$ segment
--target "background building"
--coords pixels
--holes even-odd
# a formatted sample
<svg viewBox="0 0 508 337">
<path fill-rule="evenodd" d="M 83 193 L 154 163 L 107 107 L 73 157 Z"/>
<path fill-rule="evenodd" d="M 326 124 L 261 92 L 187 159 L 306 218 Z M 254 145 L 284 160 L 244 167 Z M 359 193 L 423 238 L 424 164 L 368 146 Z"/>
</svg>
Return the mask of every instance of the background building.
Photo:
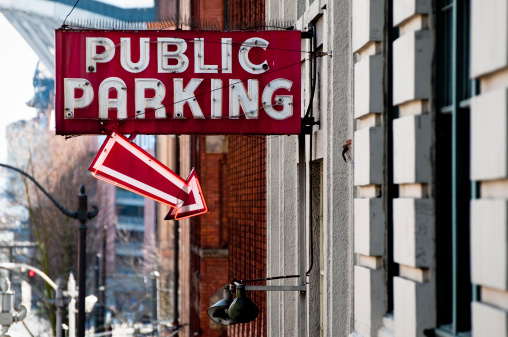
<svg viewBox="0 0 508 337">
<path fill-rule="evenodd" d="M 102 255 L 105 247 L 106 277 L 106 309 L 115 311 L 116 317 L 119 321 L 139 322 L 143 320 L 148 323 L 150 314 L 150 301 L 147 297 L 150 284 L 147 279 L 150 273 L 159 268 L 159 253 L 157 249 L 156 222 L 156 202 L 152 200 L 118 187 L 101 181 L 99 187 L 102 194 L 107 196 L 104 207 L 108 210 L 101 215 L 99 223 L 104 226 L 99 232 L 104 241 L 104 229 L 106 234 L 105 243 L 100 240 L 96 240 L 97 251 Z M 138 135 L 133 142 L 153 155 L 155 150 L 155 136 L 143 135 Z M 99 137 L 99 145 L 102 145 L 102 137 Z"/>
<path fill-rule="evenodd" d="M 157 266 L 158 253 L 156 249 L 155 202 L 93 179 L 94 184 L 86 184 L 90 203 L 98 204 L 101 211 L 99 216 L 89 227 L 89 236 L 88 253 L 93 256 L 97 251 L 104 259 L 92 257 L 88 260 L 89 272 L 87 290 L 99 296 L 99 303 L 116 311 L 117 319 L 131 322 L 145 320 L 149 311 L 146 278 Z M 123 8 L 99 1 L 86 1 L 73 8 L 77 1 L 64 0 L 52 1 L 27 0 L 19 2 L 7 1 L 0 1 L 0 11 L 29 44 L 36 53 L 40 60 L 34 75 L 34 97 L 26 104 L 37 109 L 37 117 L 32 121 L 12 124 L 8 131 L 12 149 L 17 149 L 18 158 L 26 137 L 19 137 L 22 127 L 44 135 L 54 128 L 53 120 L 55 59 L 54 30 L 65 24 L 91 28 L 106 24 L 111 28 L 127 22 L 137 22 L 132 26 L 143 27 L 143 22 L 154 21 L 154 6 Z M 136 137 L 135 142 L 150 153 L 155 154 L 155 136 L 143 136 Z M 92 158 L 103 141 L 97 137 L 87 137 L 81 142 L 88 144 Z M 94 268 L 106 271 L 106 303 L 102 303 L 104 298 L 101 294 L 100 282 L 96 278 L 103 278 L 100 273 L 93 275 Z M 10 164 L 22 168 L 27 167 L 28 160 L 17 158 L 19 162 Z M 49 156 L 43 152 L 47 161 L 57 161 L 58 154 L 53 153 Z M 76 241 L 68 237 L 63 246 L 69 244 L 76 248 Z M 33 143 L 44 143 L 44 138 L 35 135 Z M 88 176 L 86 172 L 87 160 L 78 164 L 86 171 L 78 170 Z M 63 170 L 59 171 L 61 178 L 67 174 Z M 18 189 L 24 190 L 17 179 Z M 43 170 L 43 163 L 39 163 L 39 169 Z M 39 180 L 47 187 L 46 180 Z M 43 175 L 37 179 L 48 179 Z M 56 279 L 57 275 L 49 275 Z"/>
<path fill-rule="evenodd" d="M 503 1 L 393 1 L 300 1 L 290 4 L 267 0 L 267 18 L 290 19 L 302 31 L 311 22 L 317 29 L 317 50 L 334 54 L 318 61 L 315 117 L 321 122 L 312 135 L 312 149 L 306 151 L 311 180 L 307 194 L 321 196 L 320 202 L 306 200 L 312 218 L 313 244 L 306 238 L 307 245 L 314 248 L 314 266 L 320 266 L 319 275 L 309 274 L 306 327 L 298 327 L 296 296 L 268 295 L 268 330 L 271 335 L 376 336 L 503 336 L 507 334 L 506 270 L 502 261 L 506 261 L 506 179 L 505 158 L 507 61 L 504 56 L 507 15 Z M 297 171 L 296 140 L 268 140 L 267 204 L 273 206 L 287 188 L 296 195 L 302 171 Z M 302 204 L 290 198 L 290 205 L 268 211 L 268 247 L 289 241 L 288 249 L 268 251 L 268 268 L 297 270 L 298 261 L 291 259 L 300 240 L 292 236 L 295 212 Z M 347 139 L 352 139 L 354 164 L 340 157 Z M 288 220 L 280 221 L 277 210 L 288 216 Z M 283 163 L 286 168 L 282 177 L 280 168 Z"/>
<path fill-rule="evenodd" d="M 194 166 L 198 172 L 210 211 L 207 215 L 181 221 L 161 221 L 169 209 L 157 206 L 157 231 L 160 240 L 161 302 L 166 304 L 164 316 L 182 336 L 376 336 L 380 337 L 467 336 L 508 336 L 508 294 L 507 185 L 508 177 L 507 120 L 508 55 L 508 3 L 498 0 L 382 0 L 212 1 L 175 1 L 157 1 L 157 19 L 165 20 L 148 27 L 192 29 L 297 29 L 304 33 L 301 50 L 294 51 L 302 54 L 302 116 L 318 124 L 305 124 L 302 136 L 157 136 L 156 157 L 184 178 Z M 305 292 L 255 292 L 248 294 L 262 310 L 258 318 L 249 324 L 239 324 L 223 329 L 209 322 L 205 309 L 220 297 L 220 289 L 234 277 L 243 280 L 296 274 L 300 277 L 265 282 L 271 285 L 305 285 Z M 123 200 L 120 192 L 117 202 L 119 223 L 140 241 L 140 213 L 154 208 L 131 196 Z M 129 213 L 128 221 L 120 218 Z"/>
<path fill-rule="evenodd" d="M 193 166 L 197 171 L 209 210 L 207 214 L 177 222 L 164 220 L 159 225 L 162 255 L 169 261 L 174 258 L 174 246 L 178 251 L 178 272 L 174 273 L 174 262 L 169 264 L 173 267 L 167 273 L 170 296 L 174 294 L 175 282 L 171 275 L 179 275 L 177 287 L 180 293 L 175 315 L 174 300 L 170 301 L 174 327 L 181 326 L 180 336 L 252 336 L 266 336 L 266 292 L 254 292 L 250 294 L 260 309 L 259 317 L 251 323 L 232 327 L 227 330 L 211 321 L 205 311 L 221 298 L 223 286 L 231 282 L 231 278 L 244 279 L 266 278 L 266 141 L 264 136 L 192 136 L 185 135 L 175 137 L 158 135 L 158 158 L 172 168 L 179 159 L 178 172 L 184 178 Z M 257 28 L 264 30 L 264 2 L 219 1 L 176 1 L 173 7 L 168 7 L 173 3 L 158 1 L 158 17 L 162 20 L 169 18 L 172 23 L 181 19 L 180 26 L 187 29 L 225 29 L 232 30 Z M 162 207 L 157 219 L 163 219 L 168 211 Z M 175 246 L 175 224 L 179 238 Z"/>
</svg>

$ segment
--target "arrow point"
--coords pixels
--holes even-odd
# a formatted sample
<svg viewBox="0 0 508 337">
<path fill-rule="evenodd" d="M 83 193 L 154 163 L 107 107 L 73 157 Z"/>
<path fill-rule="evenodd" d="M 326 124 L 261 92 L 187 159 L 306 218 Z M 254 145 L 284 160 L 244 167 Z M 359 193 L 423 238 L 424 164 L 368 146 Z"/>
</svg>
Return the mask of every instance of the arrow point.
<svg viewBox="0 0 508 337">
<path fill-rule="evenodd" d="M 208 210 L 200 185 L 195 169 L 193 168 L 190 173 L 186 181 L 186 187 L 187 191 L 184 191 L 179 197 L 185 196 L 184 198 L 180 198 L 184 201 L 180 207 L 171 209 L 164 219 L 165 220 L 181 220 L 185 218 L 194 216 L 206 213 Z"/>
</svg>

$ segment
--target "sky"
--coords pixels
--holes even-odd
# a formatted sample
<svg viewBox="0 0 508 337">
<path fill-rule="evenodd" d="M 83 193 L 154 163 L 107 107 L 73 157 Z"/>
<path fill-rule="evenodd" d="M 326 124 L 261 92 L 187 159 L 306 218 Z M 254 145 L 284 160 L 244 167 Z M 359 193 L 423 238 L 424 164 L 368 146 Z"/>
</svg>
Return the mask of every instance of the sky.
<svg viewBox="0 0 508 337">
<path fill-rule="evenodd" d="M 26 102 L 32 98 L 34 94 L 34 90 L 32 82 L 38 58 L 31 48 L 5 18 L 0 12 L 0 42 L 3 47 L 0 56 L 0 91 L 0 163 L 6 163 L 7 147 L 5 136 L 5 129 L 8 124 L 21 119 L 30 119 L 35 117 L 36 110 L 27 106 Z"/>
<path fill-rule="evenodd" d="M 5 129 L 8 124 L 18 120 L 34 118 L 36 113 L 35 109 L 27 106 L 26 102 L 32 98 L 34 93 L 32 81 L 38 59 L 36 54 L 18 33 L 10 24 L 0 12 L 0 42 L 3 47 L 0 56 L 0 94 L 0 163 L 6 163 L 7 149 L 5 135 Z M 154 0 L 96 0 L 98 1 L 125 8 L 140 7 L 154 7 Z"/>
<path fill-rule="evenodd" d="M 154 0 L 95 0 L 97 1 L 117 6 L 117 7 L 130 8 L 134 8 L 153 7 L 154 5 Z"/>
</svg>

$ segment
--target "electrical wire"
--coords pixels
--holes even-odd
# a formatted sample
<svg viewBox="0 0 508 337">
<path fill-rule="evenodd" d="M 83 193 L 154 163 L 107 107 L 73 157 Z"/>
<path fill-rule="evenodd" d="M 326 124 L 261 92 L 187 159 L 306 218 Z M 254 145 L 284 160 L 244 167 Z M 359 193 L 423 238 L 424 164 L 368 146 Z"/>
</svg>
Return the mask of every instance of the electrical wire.
<svg viewBox="0 0 508 337">
<path fill-rule="evenodd" d="M 313 223 L 313 201 L 312 194 L 313 196 L 312 183 L 312 133 L 311 131 L 310 140 L 310 149 L 309 153 L 310 157 L 309 170 L 309 186 L 310 191 L 309 202 L 310 202 L 309 209 L 309 226 L 310 228 L 309 232 L 310 264 L 305 276 L 309 276 L 314 264 L 314 255 L 313 251 L 314 247 Z M 314 60 L 311 64 L 311 94 L 306 114 L 308 116 L 313 117 L 313 102 L 317 79 L 317 69 L 316 58 L 324 55 L 316 56 L 316 31 L 314 26 L 312 26 L 313 34 L 313 38 L 311 44 L 311 58 L 304 60 Z M 240 284 L 247 283 L 256 282 L 292 278 L 298 278 L 302 275 L 287 275 L 281 276 L 243 280 L 239 281 Z M 234 277 L 231 284 L 238 282 Z M 277 136 L 283 136 L 282 134 Z"/>
<path fill-rule="evenodd" d="M 240 283 L 240 284 L 256 282 L 266 281 L 282 279 L 293 278 L 298 278 L 302 276 L 300 275 L 287 275 L 283 276 L 280 276 L 263 278 L 253 279 L 242 280 L 238 280 L 234 278 L 232 280 L 232 284 L 234 284 L 236 282 Z"/>
<path fill-rule="evenodd" d="M 244 45 L 248 47 L 263 47 L 269 50 L 273 50 L 282 51 L 304 53 L 311 54 L 312 51 L 282 48 L 273 47 L 269 46 L 263 46 L 256 44 L 245 44 L 244 41 L 218 42 L 220 41 L 206 41 L 204 42 L 213 44 L 238 45 Z M 147 33 L 147 32 L 153 31 L 158 29 L 142 30 L 136 29 L 138 30 L 132 31 L 129 30 L 129 33 L 146 36 L 153 37 L 161 37 L 160 35 Z M 78 28 L 77 31 L 82 32 L 82 30 L 101 31 L 108 30 L 110 29 L 99 29 L 90 27 L 82 26 L 65 26 L 68 28 L 72 27 L 74 28 Z M 195 42 L 194 38 L 190 39 L 180 38 L 183 40 L 190 43 L 194 43 Z M 149 41 L 146 43 L 161 43 L 158 41 Z M 121 45 L 121 43 L 114 45 L 115 48 Z M 112 48 L 110 47 L 105 49 L 108 50 Z M 71 29 L 67 29 L 67 31 L 72 31 Z"/>
<path fill-rule="evenodd" d="M 149 112 L 153 112 L 160 109 L 169 107 L 178 103 L 189 101 L 201 96 L 212 93 L 212 92 L 233 86 L 240 83 L 282 70 L 307 61 L 312 60 L 310 59 L 329 55 L 324 53 L 317 55 L 314 47 L 311 43 L 311 51 L 301 50 L 294 50 L 270 47 L 265 48 L 284 51 L 301 52 L 313 54 L 311 57 L 285 66 L 280 68 L 269 71 L 237 82 L 195 95 L 190 98 L 167 104 L 155 109 L 148 110 L 136 116 L 123 119 L 113 119 L 106 122 L 99 127 L 94 127 L 85 131 L 86 134 L 92 131 L 99 131 L 106 126 L 117 123 L 119 124 L 125 121 L 137 120 L 139 116 L 144 115 Z M 313 68 L 311 63 L 311 72 L 314 71 L 314 79 L 311 84 L 312 86 L 310 101 L 306 114 L 306 116 L 310 114 L 310 110 L 312 107 L 312 102 L 314 97 L 315 87 L 315 80 L 316 64 Z M 227 44 L 239 44 L 243 42 L 221 42 L 209 41 L 210 43 Z M 134 34 L 142 34 L 150 36 L 159 36 L 157 35 L 146 34 L 146 31 L 142 31 L 136 30 Z M 65 139 L 73 138 L 80 135 L 66 135 Z M 79 0 L 77 0 L 73 8 L 67 16 L 69 16 L 74 8 L 78 4 Z M 315 29 L 313 26 L 313 40 L 315 45 Z M 88 27 L 81 27 L 85 29 L 100 30 Z M 194 40 L 188 39 L 186 41 L 194 42 Z M 211 116 L 207 116 L 204 118 L 211 118 Z M 94 120 L 98 120 L 105 121 L 100 119 L 91 119 Z M 245 116 L 245 113 L 244 113 L 239 116 Z M 255 47 L 259 45 L 251 45 Z M 262 109 L 263 107 L 258 108 Z"/>
<path fill-rule="evenodd" d="M 211 90 L 192 96 L 192 97 L 164 105 L 160 107 L 146 111 L 137 115 L 138 116 L 144 115 L 148 112 L 152 112 L 175 105 L 175 104 L 189 101 L 201 96 L 212 93 L 212 92 L 233 86 L 237 84 L 242 83 L 251 79 L 255 79 L 263 76 L 269 74 L 291 67 L 297 65 L 301 65 L 301 63 L 309 60 L 311 58 L 300 61 L 260 74 L 254 76 L 246 79 L 240 80 L 236 82 Z M 89 129 L 85 131 L 85 134 L 95 130 L 99 131 L 105 127 L 109 125 L 117 123 L 119 124 L 125 121 L 138 120 L 138 117 L 130 117 L 123 119 L 114 119 L 104 122 L 104 124 L 99 127 L 94 127 Z M 79 135 L 69 135 L 64 138 L 68 139 Z M 244 116 L 245 112 L 241 115 Z M 92 119 L 95 120 L 101 120 L 99 119 Z"/>
<path fill-rule="evenodd" d="M 309 268 L 306 273 L 306 276 L 309 276 L 314 264 L 314 250 L 313 219 L 313 198 L 312 169 L 312 141 L 313 137 L 312 132 L 312 124 L 311 126 L 309 158 L 309 203 L 309 232 L 310 264 Z M 313 102 L 317 79 L 316 75 L 317 71 L 316 57 L 312 57 L 315 62 L 311 62 L 311 67 L 314 66 L 311 70 L 312 81 L 311 85 L 312 85 L 311 95 L 306 115 L 310 116 L 313 121 Z M 311 43 L 311 50 L 313 51 L 315 56 L 317 44 L 316 39 L 316 30 L 315 26 L 312 26 L 312 30 L 313 36 Z"/>
<path fill-rule="evenodd" d="M 77 0 L 76 2 L 70 11 L 65 18 L 62 24 L 62 27 L 65 27 L 65 23 L 67 19 L 73 11 L 79 2 L 81 0 Z"/>
<path fill-rule="evenodd" d="M 31 337 L 35 337 L 31 331 L 30 331 L 28 327 L 24 321 L 21 321 L 23 325 L 28 332 L 31 336 Z"/>
</svg>

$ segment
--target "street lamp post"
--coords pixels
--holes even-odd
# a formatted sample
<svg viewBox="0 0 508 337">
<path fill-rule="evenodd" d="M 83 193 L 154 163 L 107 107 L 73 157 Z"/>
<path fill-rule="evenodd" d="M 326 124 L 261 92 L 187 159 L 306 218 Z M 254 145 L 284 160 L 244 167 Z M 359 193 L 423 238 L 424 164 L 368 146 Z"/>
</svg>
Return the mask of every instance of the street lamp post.
<svg viewBox="0 0 508 337">
<path fill-rule="evenodd" d="M 85 337 L 85 306 L 86 284 L 86 234 L 87 230 L 86 221 L 93 218 L 97 215 L 99 210 L 97 206 L 92 205 L 92 212 L 88 211 L 87 197 L 84 185 L 81 185 L 79 194 L 78 195 L 78 210 L 75 212 L 71 212 L 66 209 L 51 196 L 34 178 L 27 173 L 15 167 L 0 163 L 0 166 L 18 172 L 32 181 L 53 203 L 63 214 L 70 218 L 77 219 L 80 223 L 79 230 L 78 253 L 78 312 L 77 333 L 77 337 Z"/>
<path fill-rule="evenodd" d="M 13 271 L 22 275 L 21 270 L 30 270 L 41 277 L 55 292 L 55 296 L 54 300 L 48 298 L 34 286 L 32 289 L 38 296 L 40 299 L 49 304 L 54 304 L 56 307 L 56 337 L 62 337 L 63 308 L 66 301 L 65 302 L 64 296 L 69 296 L 72 302 L 76 296 L 75 293 L 75 281 L 71 273 L 69 276 L 68 290 L 64 293 L 60 278 L 55 282 L 47 275 L 36 267 L 22 263 L 17 263 L 10 262 L 6 263 L 0 263 L 0 269 L 5 269 L 10 272 Z M 75 319 L 74 316 L 74 307 L 69 307 L 69 325 L 74 324 Z M 71 337 L 75 337 L 74 333 Z"/>
</svg>

